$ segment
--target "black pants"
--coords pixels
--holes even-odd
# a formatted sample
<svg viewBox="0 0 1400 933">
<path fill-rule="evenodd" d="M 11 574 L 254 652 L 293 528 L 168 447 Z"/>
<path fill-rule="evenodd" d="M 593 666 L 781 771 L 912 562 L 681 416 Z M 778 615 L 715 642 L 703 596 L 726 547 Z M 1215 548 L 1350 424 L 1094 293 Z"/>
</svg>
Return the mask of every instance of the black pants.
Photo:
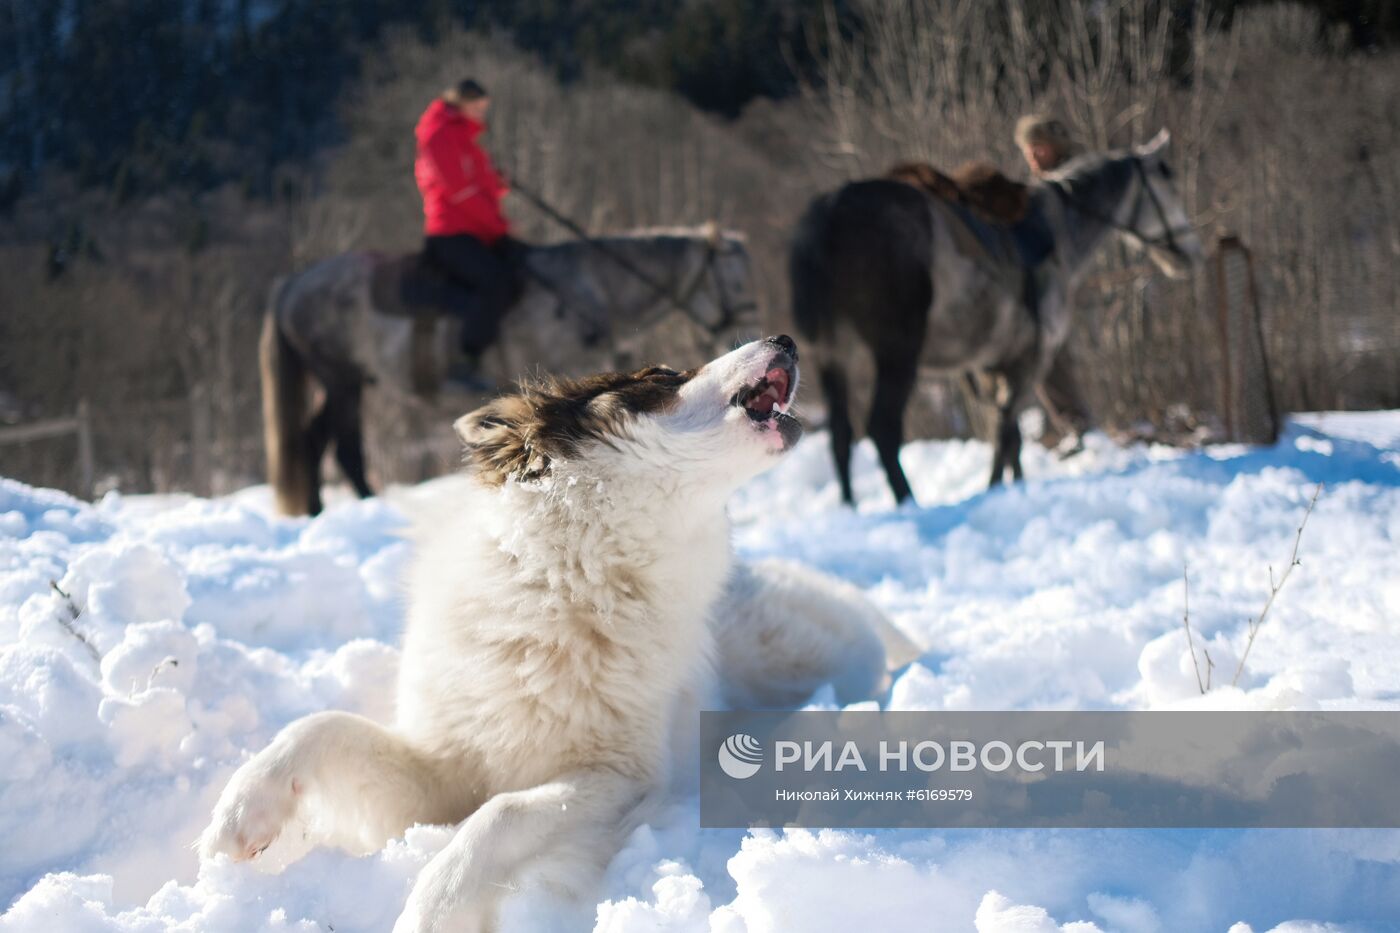
<svg viewBox="0 0 1400 933">
<path fill-rule="evenodd" d="M 445 302 L 462 320 L 461 344 L 465 353 L 474 354 L 487 348 L 495 341 L 501 319 L 514 298 L 513 274 L 504 240 L 500 249 L 493 249 L 471 235 L 460 234 L 447 236 L 428 236 L 425 240 L 424 254 L 434 267 L 450 281 L 451 291 Z"/>
</svg>

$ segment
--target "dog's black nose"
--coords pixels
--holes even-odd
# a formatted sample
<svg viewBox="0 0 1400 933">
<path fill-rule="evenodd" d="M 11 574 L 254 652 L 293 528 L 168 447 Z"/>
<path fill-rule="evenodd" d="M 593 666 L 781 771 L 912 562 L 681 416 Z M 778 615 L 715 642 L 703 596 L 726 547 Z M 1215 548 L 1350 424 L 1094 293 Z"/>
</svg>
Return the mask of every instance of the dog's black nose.
<svg viewBox="0 0 1400 933">
<path fill-rule="evenodd" d="M 784 351 L 796 362 L 798 358 L 798 353 L 795 341 L 790 337 L 786 335 L 778 335 L 767 338 L 767 342 L 774 344 Z"/>
</svg>

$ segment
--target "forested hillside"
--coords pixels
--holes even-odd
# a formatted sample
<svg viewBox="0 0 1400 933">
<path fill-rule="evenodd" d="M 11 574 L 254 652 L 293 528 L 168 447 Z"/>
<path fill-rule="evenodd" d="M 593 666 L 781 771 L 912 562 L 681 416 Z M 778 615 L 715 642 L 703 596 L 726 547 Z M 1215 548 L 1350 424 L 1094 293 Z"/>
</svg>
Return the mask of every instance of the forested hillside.
<svg viewBox="0 0 1400 933">
<path fill-rule="evenodd" d="M 504 35 L 569 82 L 595 69 L 652 87 L 675 91 L 702 109 L 732 117 L 753 99 L 791 96 L 826 44 L 822 16 L 832 12 L 845 36 L 859 38 L 871 29 L 862 6 L 845 0 L 616 0 L 336 0 L 11 0 L 0 8 L 0 203 L 11 202 L 53 170 L 74 173 L 80 186 L 108 186 L 118 198 L 171 187 L 205 187 L 232 179 L 251 193 L 268 194 L 277 164 L 306 158 L 344 135 L 334 104 L 390 29 L 406 26 L 428 43 L 457 28 Z M 1309 0 L 1323 29 L 1340 30 L 1349 49 L 1370 51 L 1400 42 L 1400 6 L 1388 0 Z M 1184 44 L 1197 17 L 1228 25 L 1237 11 L 1258 0 L 1153 0 L 1145 6 L 1166 10 L 1172 22 L 1175 70 L 1186 65 Z M 1037 33 L 1053 43 L 1065 20 L 1057 3 L 1034 4 Z"/>
</svg>

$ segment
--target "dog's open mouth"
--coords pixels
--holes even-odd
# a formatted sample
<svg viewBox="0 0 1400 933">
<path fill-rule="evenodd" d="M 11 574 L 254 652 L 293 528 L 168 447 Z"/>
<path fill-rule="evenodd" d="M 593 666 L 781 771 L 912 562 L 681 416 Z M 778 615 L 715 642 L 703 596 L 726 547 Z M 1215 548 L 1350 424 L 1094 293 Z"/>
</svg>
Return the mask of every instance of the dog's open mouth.
<svg viewBox="0 0 1400 933">
<path fill-rule="evenodd" d="M 736 397 L 735 403 L 743 407 L 750 419 L 759 422 L 766 421 L 778 415 L 783 415 L 791 399 L 791 391 L 794 380 L 793 364 L 775 359 L 770 365 L 766 373 L 755 383 L 740 391 Z"/>
<path fill-rule="evenodd" d="M 757 428 L 766 432 L 775 430 L 783 439 L 782 449 L 790 448 L 802 434 L 801 427 L 797 419 L 788 413 L 797 383 L 797 366 L 788 354 L 780 353 L 769 362 L 763 376 L 737 393 L 732 404 L 742 408 Z"/>
</svg>

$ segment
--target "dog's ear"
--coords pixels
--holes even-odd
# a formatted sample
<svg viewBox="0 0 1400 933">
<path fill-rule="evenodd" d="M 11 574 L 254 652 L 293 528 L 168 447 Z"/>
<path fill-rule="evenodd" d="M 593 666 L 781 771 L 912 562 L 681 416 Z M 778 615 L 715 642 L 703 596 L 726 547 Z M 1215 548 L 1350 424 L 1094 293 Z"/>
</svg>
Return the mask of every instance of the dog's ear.
<svg viewBox="0 0 1400 933">
<path fill-rule="evenodd" d="M 484 431 L 489 429 L 489 424 L 483 424 L 483 420 L 489 417 L 486 412 L 492 405 L 488 405 L 461 416 L 453 423 L 454 431 L 468 450 L 476 446 L 484 441 Z"/>
<path fill-rule="evenodd" d="M 480 479 L 492 485 L 501 485 L 509 478 L 532 479 L 541 477 L 548 470 L 550 459 L 537 443 L 540 423 L 536 407 L 526 395 L 517 395 L 497 399 L 456 420 L 453 427 L 465 447 L 465 460 Z"/>
</svg>

